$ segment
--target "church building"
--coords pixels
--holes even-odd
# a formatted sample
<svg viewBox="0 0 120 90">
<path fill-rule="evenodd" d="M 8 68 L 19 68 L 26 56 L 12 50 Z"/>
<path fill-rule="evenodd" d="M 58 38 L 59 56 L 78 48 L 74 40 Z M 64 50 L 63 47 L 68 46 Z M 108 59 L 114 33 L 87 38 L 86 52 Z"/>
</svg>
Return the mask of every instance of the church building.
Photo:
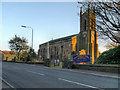
<svg viewBox="0 0 120 90">
<path fill-rule="evenodd" d="M 61 61 L 65 60 L 63 59 L 67 59 L 69 60 L 73 59 L 72 56 L 74 54 L 86 55 L 90 55 L 90 63 L 88 64 L 94 64 L 95 59 L 99 56 L 99 53 L 97 40 L 96 23 L 96 19 L 95 12 L 93 12 L 91 11 L 89 5 L 88 8 L 83 14 L 82 9 L 81 7 L 80 14 L 80 32 L 77 34 L 71 35 L 66 37 L 60 38 L 53 40 L 47 42 L 39 45 L 39 47 L 38 54 L 40 59 L 44 60 L 48 59 L 52 60 L 59 59 Z"/>
</svg>

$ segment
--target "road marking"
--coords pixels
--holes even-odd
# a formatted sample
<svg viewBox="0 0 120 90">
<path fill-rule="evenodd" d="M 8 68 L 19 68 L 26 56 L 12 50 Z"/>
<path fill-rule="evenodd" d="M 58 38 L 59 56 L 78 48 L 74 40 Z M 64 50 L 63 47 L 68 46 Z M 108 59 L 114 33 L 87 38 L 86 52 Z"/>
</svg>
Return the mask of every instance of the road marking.
<svg viewBox="0 0 120 90">
<path fill-rule="evenodd" d="M 9 86 L 12 88 L 16 88 L 14 87 L 5 80 L 3 79 L 2 78 L 3 82 L 4 82 Z"/>
<path fill-rule="evenodd" d="M 99 89 L 99 88 L 89 85 L 77 82 L 71 81 L 66 79 L 58 78 L 60 80 L 72 83 L 84 86 L 91 88 L 95 88 Z"/>
<path fill-rule="evenodd" d="M 47 68 L 51 69 L 62 70 L 64 70 L 69 71 L 82 73 L 87 74 L 98 76 L 106 77 L 113 78 L 120 79 L 120 77 L 116 76 L 112 76 L 99 74 L 86 72 L 75 71 L 68 69 L 62 69 L 56 68 L 44 67 L 45 68 L 49 69 Z M 37 66 L 35 65 L 30 65 L 33 66 Z"/>
<path fill-rule="evenodd" d="M 33 66 L 37 66 L 35 65 L 30 65 Z"/>
<path fill-rule="evenodd" d="M 70 70 L 68 71 L 72 71 L 74 70 Z"/>
<path fill-rule="evenodd" d="M 112 76 L 99 74 L 86 72 L 75 71 L 68 69 L 62 69 L 56 68 L 52 68 L 52 69 L 60 70 L 64 70 L 73 72 L 77 72 L 87 74 L 91 74 L 92 75 L 105 77 L 113 78 L 120 79 L 120 77 L 116 76 Z M 43 67 L 45 68 L 49 68 L 50 67 Z M 50 69 L 51 69 L 51 68 L 50 68 Z"/>
<path fill-rule="evenodd" d="M 39 73 L 31 71 L 27 71 L 35 74 L 44 75 L 44 74 Z"/>
<path fill-rule="evenodd" d="M 86 72 L 75 71 L 66 69 L 61 69 L 62 70 L 70 71 L 75 72 L 84 73 L 85 74 L 89 74 L 97 76 L 107 77 L 112 78 L 120 79 L 120 77 L 116 76 L 112 76 L 99 74 Z M 57 68 L 56 70 L 58 70 Z M 60 69 L 59 69 L 59 70 L 60 70 Z"/>
<path fill-rule="evenodd" d="M 20 63 L 16 63 L 14 64 L 18 64 Z"/>
<path fill-rule="evenodd" d="M 119 79 L 120 77 L 116 76 L 112 76 L 99 74 L 93 73 L 81 72 L 80 73 L 92 74 L 93 75 L 106 77 L 115 78 Z"/>
<path fill-rule="evenodd" d="M 46 68 L 51 68 L 49 67 L 43 67 Z"/>
<path fill-rule="evenodd" d="M 0 77 L 0 79 L 10 87 L 12 88 L 16 88 L 14 87 L 4 79 Z"/>
<path fill-rule="evenodd" d="M 117 76 L 109 76 L 109 75 L 96 74 L 97 73 L 79 72 L 79 73 L 85 73 L 86 74 L 96 75 L 96 76 L 103 76 L 103 77 L 116 78 L 116 79 L 120 79 L 120 77 Z M 78 71 L 73 71 L 73 70 L 70 70 L 70 71 L 72 71 L 72 72 L 78 72 Z M 69 71 L 69 70 L 68 70 Z"/>
</svg>

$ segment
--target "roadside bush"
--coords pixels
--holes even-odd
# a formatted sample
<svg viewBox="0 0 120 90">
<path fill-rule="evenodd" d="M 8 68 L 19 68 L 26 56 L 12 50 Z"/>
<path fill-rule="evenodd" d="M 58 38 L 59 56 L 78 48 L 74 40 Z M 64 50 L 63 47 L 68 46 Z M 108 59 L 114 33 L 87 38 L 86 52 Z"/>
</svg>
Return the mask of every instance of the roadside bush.
<svg viewBox="0 0 120 90">
<path fill-rule="evenodd" d="M 120 64 L 120 45 L 117 47 L 104 52 L 97 58 L 96 63 L 99 64 Z"/>
<path fill-rule="evenodd" d="M 62 61 L 63 65 L 62 68 L 67 68 L 67 64 L 68 60 L 66 58 Z"/>
<path fill-rule="evenodd" d="M 45 59 L 44 62 L 45 67 L 46 66 L 50 66 L 50 59 Z"/>
</svg>

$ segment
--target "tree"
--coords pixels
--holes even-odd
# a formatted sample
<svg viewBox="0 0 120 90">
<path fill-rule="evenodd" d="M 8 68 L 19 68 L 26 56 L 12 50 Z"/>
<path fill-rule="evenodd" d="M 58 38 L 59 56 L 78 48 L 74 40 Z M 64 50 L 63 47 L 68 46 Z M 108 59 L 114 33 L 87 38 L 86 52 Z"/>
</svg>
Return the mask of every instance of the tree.
<svg viewBox="0 0 120 90">
<path fill-rule="evenodd" d="M 24 38 L 25 37 L 21 38 L 16 35 L 15 36 L 15 37 L 11 39 L 10 39 L 9 43 L 11 51 L 14 51 L 18 53 L 17 56 L 19 60 L 20 52 L 26 51 L 29 47 L 27 44 L 28 43 L 26 39 Z"/>
<path fill-rule="evenodd" d="M 114 43 L 120 43 L 120 1 L 118 2 L 113 1 L 109 2 L 99 2 L 100 1 L 98 0 L 98 2 L 84 2 L 85 3 L 77 2 L 83 6 L 81 7 L 84 7 L 88 5 L 89 4 L 91 8 L 91 12 L 95 13 L 96 15 L 96 28 L 98 32 L 99 35 L 104 38 L 112 40 Z"/>
<path fill-rule="evenodd" d="M 120 64 L 120 45 L 112 49 L 109 49 L 109 50 L 102 53 L 95 61 L 96 64 Z"/>
<path fill-rule="evenodd" d="M 34 49 L 30 48 L 30 50 L 28 52 L 31 57 L 36 57 L 36 53 L 35 53 Z"/>
</svg>

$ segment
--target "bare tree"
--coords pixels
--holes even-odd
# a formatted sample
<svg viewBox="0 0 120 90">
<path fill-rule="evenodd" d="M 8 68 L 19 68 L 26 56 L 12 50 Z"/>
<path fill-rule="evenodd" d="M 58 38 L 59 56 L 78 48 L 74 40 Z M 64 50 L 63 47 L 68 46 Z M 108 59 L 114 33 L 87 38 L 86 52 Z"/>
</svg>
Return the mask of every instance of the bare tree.
<svg viewBox="0 0 120 90">
<path fill-rule="evenodd" d="M 119 46 L 120 44 L 111 42 L 110 44 L 110 42 L 106 45 L 104 46 L 108 49 L 111 49 Z"/>
<path fill-rule="evenodd" d="M 77 2 L 83 6 L 81 7 L 85 7 L 89 5 L 87 4 L 89 4 L 91 8 L 91 12 L 95 13 L 96 15 L 96 31 L 97 29 L 99 36 L 100 34 L 100 37 L 109 39 L 113 41 L 115 43 L 120 43 L 120 1 L 118 2 L 112 2 L 114 1 L 108 2 L 101 2 L 97 1 L 99 2 L 87 2 L 81 3 L 83 2 Z M 88 8 L 84 8 L 84 10 L 86 9 Z M 95 7 L 95 11 L 94 9 Z"/>
</svg>

